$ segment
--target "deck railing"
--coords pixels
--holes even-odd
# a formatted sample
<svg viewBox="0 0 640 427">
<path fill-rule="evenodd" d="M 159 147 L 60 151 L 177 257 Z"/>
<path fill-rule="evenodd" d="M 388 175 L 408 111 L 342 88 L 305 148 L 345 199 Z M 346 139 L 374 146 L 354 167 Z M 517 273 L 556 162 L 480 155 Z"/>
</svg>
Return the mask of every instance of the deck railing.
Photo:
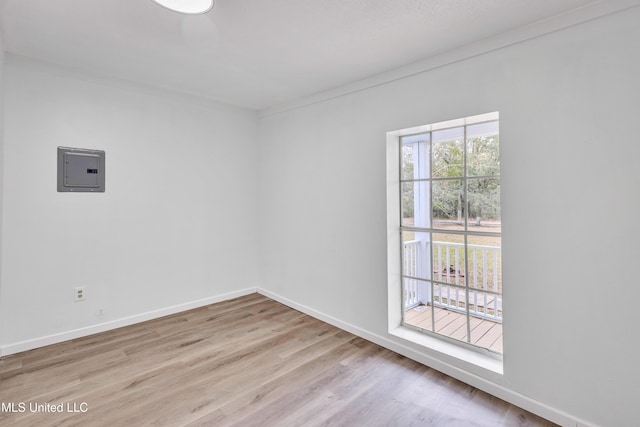
<svg viewBox="0 0 640 427">
<path fill-rule="evenodd" d="M 414 277 L 419 277 L 418 270 L 420 242 L 419 240 L 414 240 L 412 241 L 404 242 L 403 257 L 403 275 Z M 404 278 L 404 293 L 403 297 L 404 301 L 404 307 L 407 308 L 416 306 L 422 303 L 418 293 L 419 287 L 419 281 L 411 278 Z"/>
<path fill-rule="evenodd" d="M 469 313 L 474 316 L 498 321 L 502 321 L 502 307 L 501 248 L 496 246 L 468 244 L 466 263 L 464 255 L 464 244 L 449 242 L 433 242 L 432 248 L 423 248 L 427 244 L 417 240 L 404 242 L 403 254 L 404 294 L 403 298 L 405 309 L 422 304 L 435 306 L 466 313 L 468 307 Z M 433 250 L 432 269 L 429 267 L 430 259 L 428 252 Z M 430 282 L 417 279 L 431 279 Z"/>
</svg>

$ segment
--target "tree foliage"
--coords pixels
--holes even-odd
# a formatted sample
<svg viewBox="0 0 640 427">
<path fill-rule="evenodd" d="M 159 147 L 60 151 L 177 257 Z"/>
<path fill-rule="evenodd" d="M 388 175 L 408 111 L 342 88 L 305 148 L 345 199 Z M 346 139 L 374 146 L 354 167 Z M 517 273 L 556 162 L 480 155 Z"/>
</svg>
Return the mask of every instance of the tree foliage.
<svg viewBox="0 0 640 427">
<path fill-rule="evenodd" d="M 459 140 L 431 143 L 431 177 L 436 179 L 432 181 L 431 191 L 432 203 L 432 214 L 434 218 L 462 219 L 467 211 L 470 219 L 476 218 L 491 219 L 500 218 L 500 188 L 499 179 L 500 167 L 498 134 L 467 139 L 466 144 Z M 414 214 L 414 185 L 410 181 L 402 185 L 402 202 L 403 218 L 411 218 Z M 402 146 L 402 179 L 413 179 L 414 163 L 414 154 L 411 146 Z M 465 193 L 463 182 L 466 163 L 467 188 Z"/>
</svg>

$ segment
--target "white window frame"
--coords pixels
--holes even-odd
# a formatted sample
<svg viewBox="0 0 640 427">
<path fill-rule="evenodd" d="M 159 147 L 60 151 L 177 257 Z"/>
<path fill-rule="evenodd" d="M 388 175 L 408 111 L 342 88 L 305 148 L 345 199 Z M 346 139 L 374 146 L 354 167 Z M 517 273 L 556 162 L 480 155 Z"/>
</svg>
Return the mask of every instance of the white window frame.
<svg viewBox="0 0 640 427">
<path fill-rule="evenodd" d="M 387 244 L 388 288 L 388 325 L 389 333 L 393 335 L 426 348 L 429 352 L 434 351 L 438 357 L 445 355 L 473 364 L 479 367 L 499 374 L 503 373 L 502 355 L 449 338 L 443 335 L 432 334 L 424 332 L 402 325 L 403 315 L 402 269 L 401 260 L 402 245 L 400 235 L 401 216 L 399 203 L 400 197 L 400 143 L 401 137 L 420 133 L 431 132 L 434 125 L 425 125 L 387 132 L 386 136 L 387 184 Z M 498 112 L 493 112 L 450 121 L 437 123 L 438 128 L 462 126 L 473 123 L 495 120 L 499 118 Z"/>
</svg>

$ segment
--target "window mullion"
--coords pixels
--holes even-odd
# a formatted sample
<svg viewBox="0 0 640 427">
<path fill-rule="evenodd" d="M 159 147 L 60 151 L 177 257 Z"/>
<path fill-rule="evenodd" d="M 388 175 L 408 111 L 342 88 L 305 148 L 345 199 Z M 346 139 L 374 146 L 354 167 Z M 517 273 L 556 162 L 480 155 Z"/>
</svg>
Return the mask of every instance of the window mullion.
<svg viewBox="0 0 640 427">
<path fill-rule="evenodd" d="M 464 246 L 465 284 L 465 309 L 467 328 L 467 342 L 471 343 L 471 334 L 469 298 L 469 284 L 468 251 L 468 222 L 469 212 L 468 189 L 468 182 L 467 178 L 468 172 L 467 157 L 467 127 L 465 124 L 463 134 L 463 185 L 465 214 L 464 217 Z"/>
</svg>

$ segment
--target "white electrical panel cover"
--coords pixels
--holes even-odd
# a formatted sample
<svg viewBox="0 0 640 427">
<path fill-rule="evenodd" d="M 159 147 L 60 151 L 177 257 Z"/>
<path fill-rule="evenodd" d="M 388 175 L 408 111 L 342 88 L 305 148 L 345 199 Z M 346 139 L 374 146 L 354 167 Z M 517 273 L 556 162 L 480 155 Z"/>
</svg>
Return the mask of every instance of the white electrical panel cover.
<svg viewBox="0 0 640 427">
<path fill-rule="evenodd" d="M 62 147 L 58 147 L 58 169 L 57 192 L 105 192 L 105 152 L 101 150 Z"/>
</svg>

